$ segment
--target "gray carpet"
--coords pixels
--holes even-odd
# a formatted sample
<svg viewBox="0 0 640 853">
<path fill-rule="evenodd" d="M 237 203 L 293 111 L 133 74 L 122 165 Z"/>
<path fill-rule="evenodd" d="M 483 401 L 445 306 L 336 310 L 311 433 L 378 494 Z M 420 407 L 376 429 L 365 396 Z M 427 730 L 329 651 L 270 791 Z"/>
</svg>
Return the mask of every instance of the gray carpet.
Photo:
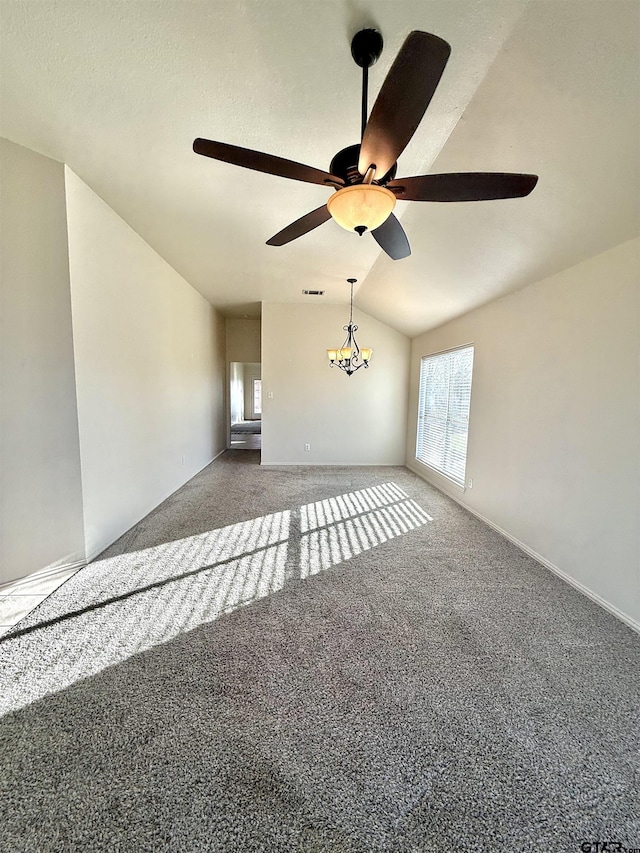
<svg viewBox="0 0 640 853">
<path fill-rule="evenodd" d="M 584 842 L 607 841 L 640 848 L 638 721 L 640 637 L 404 468 L 261 468 L 253 451 L 230 452 L 211 465 L 0 639 L 0 849 L 8 853 L 58 851 L 297 853 L 425 853 L 429 851 L 579 851 Z"/>
</svg>

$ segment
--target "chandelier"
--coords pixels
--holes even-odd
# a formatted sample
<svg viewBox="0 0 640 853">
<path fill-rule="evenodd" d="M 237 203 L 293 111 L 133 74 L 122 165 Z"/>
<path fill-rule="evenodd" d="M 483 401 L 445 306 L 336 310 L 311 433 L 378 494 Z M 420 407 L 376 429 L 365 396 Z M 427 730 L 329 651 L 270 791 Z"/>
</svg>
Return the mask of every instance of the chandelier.
<svg viewBox="0 0 640 853">
<path fill-rule="evenodd" d="M 330 361 L 330 367 L 336 365 L 349 376 L 362 367 L 368 368 L 373 349 L 365 347 L 360 349 L 355 338 L 355 333 L 359 327 L 353 321 L 352 317 L 353 311 L 353 286 L 358 280 L 351 278 L 347 280 L 351 287 L 350 296 L 350 312 L 349 323 L 342 328 L 348 333 L 345 341 L 339 349 L 327 349 L 327 354 Z"/>
</svg>

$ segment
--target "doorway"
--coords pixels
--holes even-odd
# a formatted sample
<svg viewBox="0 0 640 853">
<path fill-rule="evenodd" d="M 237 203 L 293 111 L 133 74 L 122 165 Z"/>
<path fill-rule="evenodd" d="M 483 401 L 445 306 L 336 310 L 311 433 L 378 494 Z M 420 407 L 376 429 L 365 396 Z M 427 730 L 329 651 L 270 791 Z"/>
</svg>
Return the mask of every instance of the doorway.
<svg viewBox="0 0 640 853">
<path fill-rule="evenodd" d="M 261 450 L 262 396 L 261 363 L 230 362 L 230 386 L 229 390 L 230 410 L 230 439 L 229 448 L 236 450 Z"/>
</svg>

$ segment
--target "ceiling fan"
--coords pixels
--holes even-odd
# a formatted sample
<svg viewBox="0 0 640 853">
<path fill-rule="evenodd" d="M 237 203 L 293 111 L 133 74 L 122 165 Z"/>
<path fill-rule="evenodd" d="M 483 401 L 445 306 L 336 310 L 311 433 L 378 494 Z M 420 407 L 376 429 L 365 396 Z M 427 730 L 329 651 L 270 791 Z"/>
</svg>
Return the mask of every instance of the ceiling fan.
<svg viewBox="0 0 640 853">
<path fill-rule="evenodd" d="M 370 114 L 367 119 L 368 70 L 379 58 L 383 45 L 382 35 L 374 29 L 362 29 L 352 38 L 351 51 L 356 64 L 362 68 L 362 122 L 361 143 L 342 149 L 332 159 L 329 172 L 261 152 L 200 138 L 194 141 L 193 150 L 198 154 L 239 166 L 300 181 L 325 185 L 335 190 L 327 203 L 290 224 L 267 241 L 268 245 L 281 246 L 316 228 L 333 217 L 343 227 L 362 235 L 369 230 L 382 249 L 394 260 L 409 256 L 411 252 L 404 229 L 392 211 L 397 199 L 411 201 L 455 202 L 521 197 L 528 195 L 537 184 L 538 176 L 527 174 L 474 172 L 438 174 L 396 178 L 397 160 L 414 134 L 432 98 L 450 55 L 450 45 L 442 39 L 426 32 L 414 31 L 408 35 L 386 77 Z"/>
</svg>

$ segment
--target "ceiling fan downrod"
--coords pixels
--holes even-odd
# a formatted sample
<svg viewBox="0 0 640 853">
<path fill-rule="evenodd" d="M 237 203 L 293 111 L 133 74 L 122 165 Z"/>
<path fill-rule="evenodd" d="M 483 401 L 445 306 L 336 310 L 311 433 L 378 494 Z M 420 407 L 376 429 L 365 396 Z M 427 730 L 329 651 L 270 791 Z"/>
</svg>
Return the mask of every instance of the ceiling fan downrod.
<svg viewBox="0 0 640 853">
<path fill-rule="evenodd" d="M 363 140 L 368 114 L 368 67 L 364 65 L 362 73 L 362 95 L 361 118 L 361 142 Z"/>
<path fill-rule="evenodd" d="M 367 28 L 355 33 L 351 43 L 351 53 L 356 64 L 362 68 L 362 95 L 361 118 L 361 142 L 364 135 L 368 117 L 368 69 L 378 61 L 383 48 L 383 40 L 381 35 L 376 29 Z"/>
</svg>

